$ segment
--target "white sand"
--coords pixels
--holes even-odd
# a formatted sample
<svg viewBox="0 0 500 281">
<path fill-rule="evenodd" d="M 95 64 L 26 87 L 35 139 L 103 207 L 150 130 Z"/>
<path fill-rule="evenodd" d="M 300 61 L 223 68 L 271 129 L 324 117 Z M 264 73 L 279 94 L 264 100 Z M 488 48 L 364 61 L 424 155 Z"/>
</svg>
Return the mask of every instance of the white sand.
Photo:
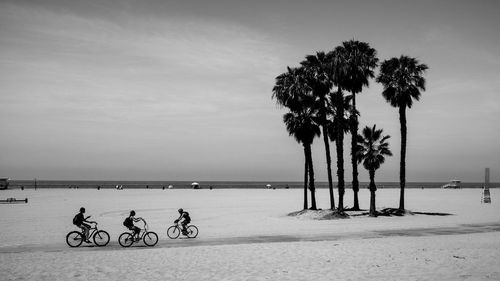
<svg viewBox="0 0 500 281">
<path fill-rule="evenodd" d="M 414 237 L 388 237 L 376 239 L 364 239 L 362 234 L 378 230 L 448 227 L 481 223 L 499 223 L 500 205 L 496 200 L 499 194 L 496 189 L 491 190 L 493 204 L 480 204 L 481 190 L 407 190 L 407 208 L 416 211 L 452 213 L 456 215 L 443 217 L 422 215 L 401 217 L 358 218 L 330 221 L 316 221 L 286 217 L 287 213 L 301 209 L 302 190 L 88 190 L 12 190 L 0 192 L 1 197 L 29 198 L 29 204 L 0 205 L 2 216 L 0 220 L 0 280 L 265 280 L 500 280 L 500 232 Z M 184 247 L 189 241 L 171 240 L 166 237 L 166 229 L 177 215 L 176 211 L 180 206 L 189 211 L 200 232 L 196 242 L 203 243 L 222 238 L 286 235 L 309 237 L 340 236 L 338 241 L 268 243 Z M 70 224 L 73 215 L 84 205 L 88 211 L 111 236 L 111 245 L 103 249 L 91 248 L 71 249 L 65 245 L 64 236 L 75 227 Z M 144 217 L 160 238 L 157 248 L 152 249 L 140 247 L 123 249 L 116 245 L 117 236 L 125 230 L 121 223 L 130 209 L 135 209 L 138 215 Z M 398 189 L 377 191 L 378 207 L 397 207 Z M 319 207 L 328 207 L 327 190 L 318 190 Z M 362 207 L 368 207 L 368 191 L 361 190 Z M 349 190 L 345 202 L 351 202 Z M 14 246 L 21 246 L 18 254 Z"/>
</svg>

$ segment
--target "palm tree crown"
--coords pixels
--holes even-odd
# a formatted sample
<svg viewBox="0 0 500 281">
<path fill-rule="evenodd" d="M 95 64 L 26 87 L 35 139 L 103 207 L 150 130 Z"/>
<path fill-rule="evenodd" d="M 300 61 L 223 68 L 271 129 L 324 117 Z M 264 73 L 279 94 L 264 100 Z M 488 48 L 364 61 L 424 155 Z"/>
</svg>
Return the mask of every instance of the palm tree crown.
<svg viewBox="0 0 500 281">
<path fill-rule="evenodd" d="M 342 84 L 344 89 L 354 94 L 361 92 L 363 87 L 369 85 L 369 79 L 374 77 L 374 69 L 377 67 L 378 63 L 377 53 L 375 49 L 371 48 L 369 43 L 351 40 L 349 41 L 345 41 L 342 45 L 345 51 L 346 57 L 346 62 L 347 74 Z"/>
<path fill-rule="evenodd" d="M 331 62 L 328 60 L 330 59 L 328 55 L 321 51 L 316 53 L 316 55 L 307 55 L 304 61 L 300 62 L 302 66 L 307 73 L 308 82 L 312 89 L 315 95 L 321 96 L 325 96 L 330 91 L 331 85 L 330 75 L 331 73 Z"/>
<path fill-rule="evenodd" d="M 375 125 L 371 128 L 367 126 L 362 130 L 362 135 L 358 135 L 358 161 L 363 163 L 363 166 L 368 170 L 375 170 L 379 169 L 381 165 L 385 162 L 385 156 L 392 156 L 392 153 L 389 149 L 389 144 L 385 141 L 391 137 L 389 136 L 382 136 L 383 130 L 381 129 L 377 130 Z"/>
<path fill-rule="evenodd" d="M 377 82 L 383 83 L 384 89 L 382 94 L 387 101 L 394 107 L 406 107 L 411 108 L 414 99 L 418 101 L 421 95 L 420 90 L 425 91 L 425 79 L 422 75 L 428 68 L 428 66 L 424 64 L 420 64 L 417 59 L 406 56 L 402 56 L 399 58 L 394 58 L 385 61 L 381 64 L 379 76 L 377 78 Z"/>
<path fill-rule="evenodd" d="M 349 132 L 350 112 L 352 109 L 350 102 L 352 98 L 350 96 L 338 98 L 339 92 L 334 92 L 330 94 L 330 100 L 341 100 L 343 104 L 336 104 L 332 111 L 333 117 L 333 121 L 329 123 L 328 129 L 328 133 L 329 137 L 332 142 L 336 141 L 338 135 L 340 130 L 344 135 Z M 339 115 L 335 113 L 340 109 L 343 114 Z"/>
<path fill-rule="evenodd" d="M 295 138 L 297 142 L 305 144 L 312 144 L 315 137 L 320 136 L 320 130 L 319 126 L 315 123 L 313 114 L 310 109 L 306 109 L 296 112 L 289 112 L 283 115 L 283 121 L 289 134 Z"/>
<path fill-rule="evenodd" d="M 276 82 L 273 91 L 272 98 L 275 98 L 278 105 L 286 107 L 293 111 L 300 110 L 303 106 L 303 100 L 311 90 L 311 89 L 306 82 L 305 77 L 305 72 L 303 67 L 293 68 L 287 67 L 287 72 L 283 73 L 276 77 Z"/>
</svg>

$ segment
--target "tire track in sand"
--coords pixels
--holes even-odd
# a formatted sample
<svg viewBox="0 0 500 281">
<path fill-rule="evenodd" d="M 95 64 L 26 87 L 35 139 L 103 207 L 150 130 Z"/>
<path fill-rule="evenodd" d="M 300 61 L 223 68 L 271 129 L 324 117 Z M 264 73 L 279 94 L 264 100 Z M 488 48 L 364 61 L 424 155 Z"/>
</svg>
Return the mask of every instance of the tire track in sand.
<svg viewBox="0 0 500 281">
<path fill-rule="evenodd" d="M 376 230 L 368 231 L 326 235 L 279 235 L 236 237 L 208 238 L 199 237 L 195 239 L 160 239 L 155 247 L 148 247 L 141 243 L 136 244 L 129 248 L 122 248 L 117 242 L 112 240 L 106 247 L 100 247 L 83 245 L 77 248 L 70 248 L 65 243 L 49 244 L 9 246 L 0 247 L 0 253 L 20 253 L 43 252 L 95 251 L 133 250 L 146 249 L 169 248 L 204 246 L 234 245 L 247 244 L 272 243 L 295 242 L 337 241 L 346 240 L 383 238 L 392 237 L 414 237 L 444 235 L 455 235 L 494 232 L 500 231 L 500 222 L 491 222 L 493 223 L 467 224 L 451 227 L 414 228 L 406 229 Z"/>
</svg>

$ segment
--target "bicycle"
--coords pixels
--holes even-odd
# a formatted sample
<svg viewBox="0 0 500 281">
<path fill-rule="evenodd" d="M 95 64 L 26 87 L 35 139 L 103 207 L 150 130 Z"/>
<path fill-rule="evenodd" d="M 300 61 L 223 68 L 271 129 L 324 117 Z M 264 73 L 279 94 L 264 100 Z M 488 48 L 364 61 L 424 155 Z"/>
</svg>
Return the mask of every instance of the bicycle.
<svg viewBox="0 0 500 281">
<path fill-rule="evenodd" d="M 119 244 L 123 247 L 129 247 L 134 243 L 143 240 L 145 245 L 149 246 L 151 247 L 156 245 L 158 241 L 158 236 L 155 232 L 149 231 L 148 232 L 148 227 L 147 223 L 144 219 L 140 218 L 139 218 L 144 224 L 144 229 L 141 229 L 138 240 L 136 240 L 134 236 L 135 236 L 133 231 L 131 232 L 125 232 L 120 235 L 118 240 Z"/>
<path fill-rule="evenodd" d="M 174 225 L 170 226 L 167 230 L 167 234 L 169 238 L 174 239 L 178 238 L 182 232 L 182 226 L 178 223 L 180 222 L 176 220 L 175 222 L 174 220 Z M 186 234 L 182 234 L 190 238 L 196 238 L 198 234 L 198 228 L 194 225 L 190 225 L 186 227 Z"/>
<path fill-rule="evenodd" d="M 93 221 L 88 222 L 94 224 L 89 230 L 89 234 L 88 241 L 91 237 L 95 245 L 99 247 L 105 246 L 109 243 L 110 239 L 110 235 L 106 231 L 97 229 L 97 222 Z M 71 247 L 79 247 L 83 243 L 84 239 L 84 235 L 83 231 L 72 231 L 67 234 L 66 239 L 67 244 Z"/>
</svg>

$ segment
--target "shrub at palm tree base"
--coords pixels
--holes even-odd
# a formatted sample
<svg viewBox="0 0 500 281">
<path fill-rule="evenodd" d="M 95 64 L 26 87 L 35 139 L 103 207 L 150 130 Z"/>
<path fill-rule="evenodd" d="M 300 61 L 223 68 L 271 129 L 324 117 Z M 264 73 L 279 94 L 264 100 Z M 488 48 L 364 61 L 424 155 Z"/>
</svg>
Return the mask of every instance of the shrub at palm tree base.
<svg viewBox="0 0 500 281">
<path fill-rule="evenodd" d="M 304 210 L 293 212 L 288 214 L 288 216 L 315 220 L 324 220 L 345 219 L 350 217 L 350 216 L 344 212 L 341 212 L 337 210 L 333 210 L 329 209 L 325 210 L 320 209 L 318 210 Z"/>
</svg>

